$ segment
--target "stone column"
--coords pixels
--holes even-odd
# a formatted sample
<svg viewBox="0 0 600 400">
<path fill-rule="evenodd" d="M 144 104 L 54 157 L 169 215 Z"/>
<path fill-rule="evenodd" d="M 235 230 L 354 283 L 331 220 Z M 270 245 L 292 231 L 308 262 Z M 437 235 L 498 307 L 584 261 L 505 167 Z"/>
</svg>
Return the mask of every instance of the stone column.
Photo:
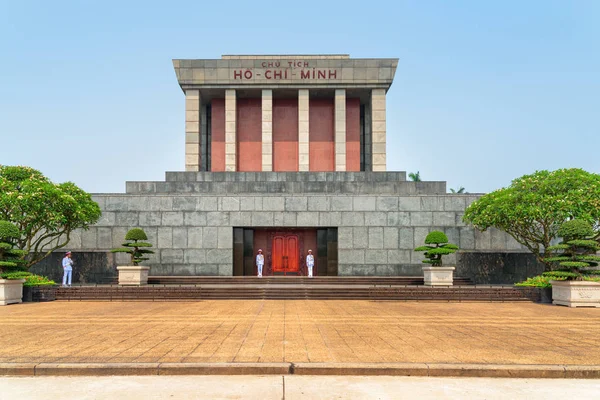
<svg viewBox="0 0 600 400">
<path fill-rule="evenodd" d="M 373 89 L 371 97 L 372 127 L 372 171 L 386 171 L 386 93 L 385 89 Z"/>
<path fill-rule="evenodd" d="M 201 101 L 199 90 L 186 90 L 185 131 L 185 167 L 186 171 L 199 171 L 201 163 L 200 149 L 201 135 L 200 113 Z"/>
<path fill-rule="evenodd" d="M 262 90 L 262 171 L 273 171 L 273 139 L 272 106 L 272 90 Z"/>
<path fill-rule="evenodd" d="M 371 124 L 372 119 L 371 106 L 370 102 L 365 103 L 364 118 L 365 118 L 364 125 L 364 148 L 363 146 L 364 154 L 364 171 L 372 171 L 372 122 Z"/>
<path fill-rule="evenodd" d="M 210 144 L 208 140 L 207 112 L 206 105 L 201 103 L 200 106 L 200 120 L 201 118 L 200 124 L 201 128 L 200 129 L 200 166 L 199 171 L 209 171 Z"/>
<path fill-rule="evenodd" d="M 309 90 L 305 89 L 298 90 L 298 138 L 299 160 L 299 171 L 309 171 L 309 159 L 310 161 L 309 152 Z"/>
<path fill-rule="evenodd" d="M 346 171 L 346 91 L 343 89 L 337 89 L 335 92 L 335 110 L 334 121 L 335 143 L 335 171 Z"/>
<path fill-rule="evenodd" d="M 235 172 L 237 168 L 236 149 L 237 145 L 236 140 L 236 90 L 226 90 L 225 93 L 225 171 L 230 171 Z"/>
</svg>

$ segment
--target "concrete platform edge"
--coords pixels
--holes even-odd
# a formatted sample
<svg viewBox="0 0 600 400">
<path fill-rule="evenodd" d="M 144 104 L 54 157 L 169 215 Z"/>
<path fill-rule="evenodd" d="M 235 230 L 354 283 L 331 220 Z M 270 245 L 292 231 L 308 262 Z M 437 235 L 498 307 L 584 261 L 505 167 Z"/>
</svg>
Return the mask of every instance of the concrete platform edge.
<svg viewBox="0 0 600 400">
<path fill-rule="evenodd" d="M 114 376 L 137 375 L 323 375 L 402 376 L 461 377 L 533 378 L 570 379 L 600 379 L 600 365 L 534 365 L 512 364 L 449 364 L 427 363 L 286 363 L 281 363 L 0 363 L 0 376 Z"/>
</svg>

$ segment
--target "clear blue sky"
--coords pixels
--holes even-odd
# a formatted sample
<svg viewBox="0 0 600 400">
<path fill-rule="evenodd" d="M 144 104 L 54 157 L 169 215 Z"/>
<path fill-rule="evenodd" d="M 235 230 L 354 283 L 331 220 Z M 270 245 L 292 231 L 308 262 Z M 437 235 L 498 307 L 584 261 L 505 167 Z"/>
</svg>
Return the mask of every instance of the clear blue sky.
<svg viewBox="0 0 600 400">
<path fill-rule="evenodd" d="M 600 0 L 402 1 L 198 1 L 52 1 L 0 0 L 0 164 L 35 166 L 56 182 L 72 181 L 93 193 L 124 192 L 125 181 L 164 180 L 164 172 L 184 169 L 184 96 L 177 84 L 171 58 L 219 58 L 221 54 L 348 53 L 353 57 L 399 57 L 399 64 L 393 85 L 388 93 L 388 170 L 420 171 L 423 180 L 447 180 L 449 188 L 463 186 L 470 192 L 487 192 L 508 185 L 512 179 L 535 170 L 580 167 L 600 174 Z"/>
</svg>

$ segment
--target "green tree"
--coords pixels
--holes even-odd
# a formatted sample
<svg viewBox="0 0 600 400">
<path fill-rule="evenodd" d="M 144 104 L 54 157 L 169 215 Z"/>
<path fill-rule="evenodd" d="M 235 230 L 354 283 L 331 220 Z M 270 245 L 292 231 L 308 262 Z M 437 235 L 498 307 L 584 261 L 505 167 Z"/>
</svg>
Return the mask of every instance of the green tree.
<svg viewBox="0 0 600 400">
<path fill-rule="evenodd" d="M 592 224 L 597 224 L 600 219 L 600 175 L 587 172 L 581 169 L 562 169 L 554 171 L 539 171 L 513 180 L 510 186 L 485 195 L 473 203 L 466 209 L 463 220 L 482 231 L 492 227 L 505 231 L 534 254 L 539 261 L 545 264 L 547 270 L 552 269 L 552 263 L 544 259 L 544 252 L 558 236 L 557 231 L 564 222 L 570 219 L 580 219 Z"/>
<path fill-rule="evenodd" d="M 420 173 L 418 170 L 415 174 L 414 172 L 409 173 L 409 179 L 412 181 L 416 182 L 420 182 L 421 180 Z"/>
<path fill-rule="evenodd" d="M 148 239 L 144 231 L 140 228 L 133 228 L 127 232 L 125 238 L 126 242 L 122 244 L 122 248 L 111 249 L 111 252 L 116 253 L 130 253 L 132 265 L 136 266 L 143 261 L 148 260 L 145 255 L 154 253 L 154 251 L 147 249 L 153 245 L 144 241 Z"/>
<path fill-rule="evenodd" d="M 448 237 L 442 231 L 432 231 L 425 237 L 425 246 L 421 246 L 414 249 L 414 251 L 423 252 L 426 259 L 422 260 L 423 263 L 427 263 L 433 266 L 442 266 L 442 256 L 454 253 L 460 248 L 457 245 L 449 243 Z"/>
<path fill-rule="evenodd" d="M 465 191 L 465 188 L 461 186 L 460 188 L 456 189 L 450 188 L 450 192 L 452 193 L 459 194 L 467 193 Z"/>
<path fill-rule="evenodd" d="M 579 219 L 575 219 L 563 223 L 556 234 L 564 239 L 560 244 L 547 247 L 547 251 L 553 254 L 549 257 L 544 258 L 547 262 L 558 263 L 559 267 L 559 271 L 545 272 L 546 275 L 553 274 L 558 277 L 562 277 L 573 280 L 583 280 L 583 272 L 590 267 L 596 267 L 600 261 L 600 257 L 595 255 L 600 248 L 598 242 L 592 239 L 595 233 L 590 223 Z"/>
<path fill-rule="evenodd" d="M 52 252 L 66 246 L 69 242 L 73 231 L 77 229 L 87 229 L 93 224 L 97 222 L 101 215 L 101 211 L 97 203 L 92 200 L 90 195 L 71 182 L 57 184 L 53 183 L 40 172 L 29 167 L 19 166 L 0 166 L 0 219 L 11 222 L 19 229 L 21 236 L 15 240 L 16 247 L 26 253 L 24 257 L 27 268 L 49 256 Z"/>
<path fill-rule="evenodd" d="M 21 236 L 17 227 L 9 222 L 0 220 L 0 273 L 5 272 L 11 272 L 19 269 L 19 266 L 25 262 L 21 259 L 25 254 L 23 250 L 14 249 L 15 241 Z"/>
</svg>

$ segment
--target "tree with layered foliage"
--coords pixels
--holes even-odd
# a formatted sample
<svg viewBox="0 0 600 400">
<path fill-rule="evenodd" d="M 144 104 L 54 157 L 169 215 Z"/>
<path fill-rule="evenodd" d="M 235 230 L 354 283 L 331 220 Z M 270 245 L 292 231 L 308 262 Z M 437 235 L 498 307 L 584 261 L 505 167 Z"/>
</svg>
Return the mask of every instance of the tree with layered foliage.
<svg viewBox="0 0 600 400">
<path fill-rule="evenodd" d="M 15 246 L 27 254 L 23 256 L 26 268 L 46 258 L 54 251 L 64 247 L 69 243 L 72 233 L 78 229 L 87 229 L 99 220 L 101 211 L 97 203 L 93 201 L 90 195 L 71 182 L 56 184 L 52 182 L 39 171 L 29 167 L 21 166 L 0 166 L 0 219 L 8 221 L 14 224 L 20 232 L 20 237 L 14 240 Z"/>
<path fill-rule="evenodd" d="M 500 189 L 485 195 L 474 202 L 466 209 L 463 220 L 482 231 L 492 227 L 505 231 L 534 254 L 538 260 L 546 265 L 546 270 L 552 270 L 552 262 L 545 260 L 545 252 L 559 236 L 558 231 L 564 222 L 573 219 L 579 219 L 595 226 L 600 220 L 600 175 L 574 168 L 551 171 L 539 171 L 513 180 L 509 187 Z"/>
<path fill-rule="evenodd" d="M 413 250 L 419 252 L 424 252 L 425 259 L 421 262 L 430 264 L 433 266 L 442 266 L 442 256 L 452 254 L 459 250 L 458 246 L 450 243 L 446 234 L 440 231 L 432 231 L 425 237 L 425 246 L 419 246 Z"/>
<path fill-rule="evenodd" d="M 590 267 L 597 267 L 600 259 L 596 254 L 600 247 L 599 243 L 593 239 L 595 233 L 591 224 L 583 220 L 575 219 L 563 223 L 557 232 L 557 235 L 563 238 L 562 242 L 556 245 L 550 246 L 546 249 L 552 256 L 544 258 L 548 262 L 557 263 L 559 268 L 555 271 L 547 272 L 546 274 L 554 272 L 557 277 L 564 277 L 569 280 L 582 280 L 584 273 L 588 272 Z"/>
<path fill-rule="evenodd" d="M 552 281 L 574 280 L 600 282 L 600 271 L 596 268 L 600 262 L 600 256 L 595 255 L 600 248 L 600 244 L 596 240 L 592 239 L 595 234 L 593 227 L 586 221 L 576 219 L 567 221 L 558 229 L 557 235 L 563 239 L 561 243 L 547 248 L 548 255 L 544 261 L 554 264 L 555 269 L 543 272 L 541 275 L 531 277 L 522 282 L 516 283 L 517 286 L 552 287 Z"/>
<path fill-rule="evenodd" d="M 25 255 L 25 251 L 15 249 L 15 242 L 21 235 L 17 227 L 9 222 L 0 220 L 0 273 L 8 273 L 18 271 L 20 267 L 24 262 L 23 257 Z"/>
<path fill-rule="evenodd" d="M 140 228 L 133 228 L 127 232 L 125 238 L 126 242 L 121 244 L 124 247 L 112 249 L 111 252 L 116 253 L 126 253 L 130 254 L 131 260 L 131 264 L 136 267 L 139 263 L 149 259 L 144 255 L 153 254 L 154 251 L 147 249 L 153 245 L 144 241 L 148 240 L 146 233 Z"/>
<path fill-rule="evenodd" d="M 416 173 L 412 172 L 409 173 L 409 179 L 412 181 L 417 182 L 421 182 L 420 172 L 418 170 Z"/>
</svg>

